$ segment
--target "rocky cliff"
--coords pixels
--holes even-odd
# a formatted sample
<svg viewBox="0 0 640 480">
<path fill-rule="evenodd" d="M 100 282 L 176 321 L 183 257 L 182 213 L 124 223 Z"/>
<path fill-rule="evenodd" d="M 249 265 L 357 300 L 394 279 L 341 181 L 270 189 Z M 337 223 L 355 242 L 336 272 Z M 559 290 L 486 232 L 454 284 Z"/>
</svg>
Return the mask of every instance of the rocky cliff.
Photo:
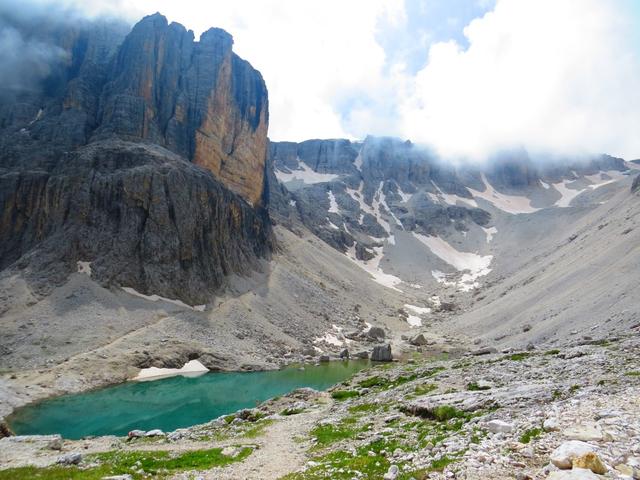
<svg viewBox="0 0 640 480">
<path fill-rule="evenodd" d="M 98 280 L 190 302 L 205 302 L 230 273 L 245 273 L 271 252 L 271 234 L 264 198 L 268 116 L 267 90 L 260 74 L 232 51 L 233 38 L 221 29 L 209 29 L 196 43 L 193 32 L 156 14 L 142 19 L 128 34 L 122 24 L 99 22 L 29 33 L 64 53 L 50 62 L 50 74 L 32 90 L 0 93 L 0 268 L 26 268 L 40 287 L 63 280 L 79 261 L 91 262 L 92 274 Z"/>
</svg>

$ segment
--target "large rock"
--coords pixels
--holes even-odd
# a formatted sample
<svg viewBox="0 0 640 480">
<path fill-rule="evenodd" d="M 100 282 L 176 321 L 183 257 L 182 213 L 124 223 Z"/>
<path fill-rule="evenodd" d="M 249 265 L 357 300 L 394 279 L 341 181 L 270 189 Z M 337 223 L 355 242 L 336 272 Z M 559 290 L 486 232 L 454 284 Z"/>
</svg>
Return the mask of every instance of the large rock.
<svg viewBox="0 0 640 480">
<path fill-rule="evenodd" d="M 574 460 L 586 454 L 595 452 L 595 448 L 591 444 L 576 440 L 571 440 L 563 443 L 559 446 L 551 453 L 550 458 L 551 462 L 557 467 L 561 469 L 571 469 L 573 465 Z"/>
<path fill-rule="evenodd" d="M 607 468 L 597 455 L 593 452 L 589 452 L 573 460 L 573 469 L 579 468 L 591 470 L 593 472 L 600 475 L 604 475 L 607 471 Z"/>
<path fill-rule="evenodd" d="M 574 470 L 552 472 L 548 478 L 548 480 L 598 480 L 602 478 L 587 469 L 577 469 L 572 469 Z"/>
<path fill-rule="evenodd" d="M 384 362 L 388 362 L 392 361 L 392 357 L 391 346 L 390 344 L 385 344 L 387 345 L 374 346 L 371 356 L 372 361 Z"/>
</svg>

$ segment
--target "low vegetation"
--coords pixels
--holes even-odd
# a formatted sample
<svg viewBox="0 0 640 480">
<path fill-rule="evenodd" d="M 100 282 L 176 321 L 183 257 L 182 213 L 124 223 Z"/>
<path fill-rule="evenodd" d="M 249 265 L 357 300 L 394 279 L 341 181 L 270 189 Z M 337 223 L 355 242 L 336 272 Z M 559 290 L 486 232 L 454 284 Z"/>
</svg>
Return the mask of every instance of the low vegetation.
<svg viewBox="0 0 640 480">
<path fill-rule="evenodd" d="M 176 472 L 188 470 L 205 469 L 225 466 L 235 462 L 242 461 L 252 453 L 252 448 L 244 447 L 239 450 L 238 454 L 232 457 L 222 454 L 222 448 L 216 448 L 205 450 L 195 450 L 176 455 L 166 451 L 131 451 L 127 452 L 117 451 L 91 455 L 87 457 L 88 463 L 97 465 L 88 468 L 56 466 L 46 468 L 26 467 L 0 470 L 0 480 L 30 480 L 34 479 L 49 480 L 99 480 L 106 476 L 129 474 L 135 480 L 151 475 L 155 478 L 167 478 Z"/>
</svg>

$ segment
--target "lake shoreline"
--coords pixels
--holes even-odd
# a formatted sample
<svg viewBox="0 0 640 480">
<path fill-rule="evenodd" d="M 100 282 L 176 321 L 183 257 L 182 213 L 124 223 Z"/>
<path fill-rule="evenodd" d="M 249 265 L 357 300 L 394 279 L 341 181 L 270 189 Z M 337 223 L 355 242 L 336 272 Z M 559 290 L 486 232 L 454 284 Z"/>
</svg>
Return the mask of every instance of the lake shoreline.
<svg viewBox="0 0 640 480">
<path fill-rule="evenodd" d="M 19 378 L 8 378 L 15 375 L 3 375 L 0 379 L 0 421 L 6 424 L 11 428 L 10 418 L 18 411 L 26 407 L 36 405 L 46 401 L 69 395 L 84 394 L 132 383 L 138 383 L 131 374 L 119 372 L 112 372 L 108 377 L 92 378 L 80 382 L 72 380 L 66 383 L 70 388 L 62 389 L 54 386 L 48 387 L 43 382 L 52 377 L 63 378 L 54 370 L 62 365 L 58 365 L 52 369 L 45 371 L 37 370 L 22 372 Z M 322 365 L 318 362 L 303 362 L 296 360 L 281 364 L 278 368 L 270 368 L 266 365 L 251 370 L 241 369 L 212 369 L 207 373 L 243 373 L 280 371 L 290 368 Z M 347 360 L 331 357 L 330 363 L 343 362 Z M 145 382 L 155 383 L 166 378 L 159 377 Z M 73 376 L 76 372 L 70 372 Z M 132 370 L 127 368 L 127 372 Z"/>
</svg>

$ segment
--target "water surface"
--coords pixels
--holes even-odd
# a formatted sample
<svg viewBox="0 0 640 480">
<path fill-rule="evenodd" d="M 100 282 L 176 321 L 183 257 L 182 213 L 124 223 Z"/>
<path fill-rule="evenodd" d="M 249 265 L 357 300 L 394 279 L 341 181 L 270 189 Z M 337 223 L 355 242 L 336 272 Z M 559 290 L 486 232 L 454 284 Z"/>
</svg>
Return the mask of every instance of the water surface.
<svg viewBox="0 0 640 480">
<path fill-rule="evenodd" d="M 195 378 L 175 377 L 149 382 L 131 382 L 88 392 L 58 397 L 23 407 L 7 419 L 16 434 L 46 434 L 59 433 L 65 438 L 76 439 L 89 435 L 124 435 L 132 429 L 148 430 L 158 428 L 167 431 L 206 422 L 221 415 L 228 414 L 243 408 L 254 407 L 259 403 L 273 397 L 285 394 L 299 387 L 310 387 L 321 391 L 342 381 L 369 364 L 365 361 L 350 361 L 346 362 L 332 362 L 315 366 L 307 366 L 302 370 L 292 367 L 277 371 L 210 373 Z"/>
</svg>

